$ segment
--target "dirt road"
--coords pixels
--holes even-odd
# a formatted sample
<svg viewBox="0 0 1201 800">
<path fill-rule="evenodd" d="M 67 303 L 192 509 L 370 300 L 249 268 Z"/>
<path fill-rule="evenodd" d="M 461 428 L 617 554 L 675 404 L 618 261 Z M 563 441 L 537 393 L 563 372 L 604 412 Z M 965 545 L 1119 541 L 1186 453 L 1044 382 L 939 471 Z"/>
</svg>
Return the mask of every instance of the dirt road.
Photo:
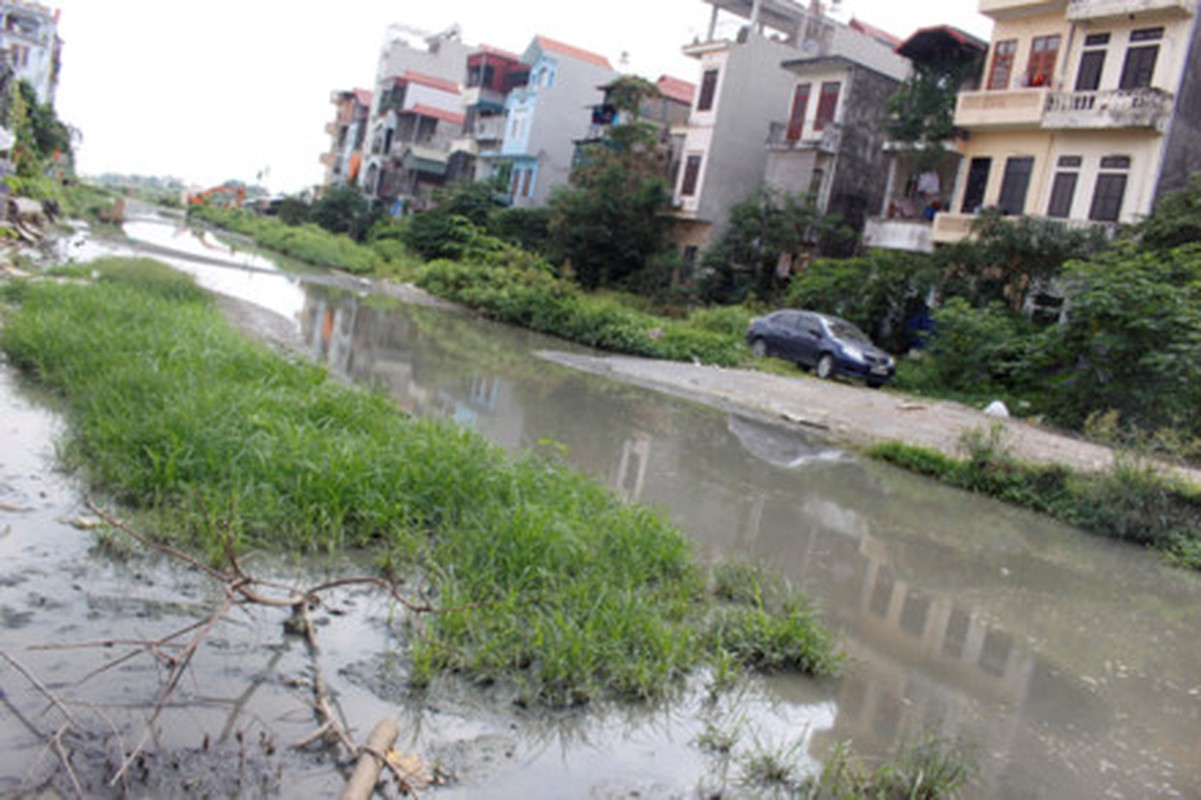
<svg viewBox="0 0 1201 800">
<path fill-rule="evenodd" d="M 1109 448 L 1044 429 L 1016 419 L 1000 419 L 955 402 L 921 398 L 807 377 L 787 377 L 754 371 L 621 356 L 594 357 L 548 352 L 541 355 L 557 363 L 730 409 L 749 410 L 823 433 L 836 441 L 858 447 L 892 440 L 936 449 L 950 455 L 961 456 L 960 438 L 972 429 L 987 430 L 997 423 L 1005 428 L 1004 440 L 1014 455 L 1025 462 L 1045 464 L 1059 463 L 1080 471 L 1100 471 L 1112 465 L 1114 455 Z M 1188 481 L 1201 486 L 1201 470 L 1178 470 Z"/>
</svg>

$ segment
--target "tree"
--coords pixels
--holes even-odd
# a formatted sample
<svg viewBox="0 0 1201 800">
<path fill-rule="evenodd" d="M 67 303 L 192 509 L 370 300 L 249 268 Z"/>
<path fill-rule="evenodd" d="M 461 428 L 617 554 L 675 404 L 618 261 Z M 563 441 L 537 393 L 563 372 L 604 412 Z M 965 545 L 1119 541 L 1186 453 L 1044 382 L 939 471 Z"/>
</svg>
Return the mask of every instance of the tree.
<svg viewBox="0 0 1201 800">
<path fill-rule="evenodd" d="M 373 209 L 369 202 L 358 191 L 348 186 L 328 189 L 312 206 L 309 212 L 309 220 L 333 233 L 342 233 L 360 241 L 382 213 L 377 209 Z"/>
<path fill-rule="evenodd" d="M 851 235 L 836 217 L 823 215 L 808 197 L 777 192 L 762 187 L 732 208 L 727 226 L 716 243 L 706 254 L 704 263 L 707 275 L 703 293 L 708 299 L 720 302 L 740 302 L 748 292 L 767 302 L 775 301 L 790 281 L 791 269 L 784 271 L 783 266 L 802 264 L 818 254 L 824 244 L 841 243 Z"/>
<path fill-rule="evenodd" d="M 945 142 L 955 139 L 954 113 L 958 91 L 965 81 L 979 72 L 979 58 L 964 59 L 962 53 L 950 52 L 942 59 L 914 60 L 912 73 L 890 98 L 887 106 L 890 117 L 888 132 L 893 139 L 906 144 L 915 157 L 917 168 L 923 170 L 937 168 L 945 150 Z"/>
<path fill-rule="evenodd" d="M 551 259 L 569 265 L 582 285 L 589 288 L 619 283 L 650 267 L 667 246 L 669 221 L 665 213 L 670 200 L 670 190 L 666 180 L 667 150 L 657 125 L 640 119 L 641 105 L 648 99 L 658 96 L 657 86 L 641 79 L 626 75 L 609 88 L 608 100 L 624 120 L 612 126 L 604 139 L 580 146 L 579 161 L 568 186 L 556 192 L 550 200 L 549 245 Z"/>
<path fill-rule="evenodd" d="M 1201 172 L 1193 174 L 1187 187 L 1166 195 L 1158 201 L 1152 214 L 1134 228 L 1134 232 L 1143 245 L 1158 250 L 1167 250 L 1194 242 L 1201 242 Z"/>
</svg>

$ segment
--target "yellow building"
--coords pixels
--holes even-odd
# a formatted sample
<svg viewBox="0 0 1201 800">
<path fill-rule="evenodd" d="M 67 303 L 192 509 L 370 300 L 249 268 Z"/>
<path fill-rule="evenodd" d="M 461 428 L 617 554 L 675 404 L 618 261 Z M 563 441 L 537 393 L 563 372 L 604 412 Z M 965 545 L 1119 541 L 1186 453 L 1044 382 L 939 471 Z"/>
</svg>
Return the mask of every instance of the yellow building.
<svg viewBox="0 0 1201 800">
<path fill-rule="evenodd" d="M 985 209 L 1059 219 L 1074 225 L 1131 223 L 1150 213 L 1157 196 L 1185 185 L 1189 174 L 1201 168 L 1201 51 L 1196 20 L 1196 0 L 979 0 L 979 9 L 996 23 L 978 89 L 959 93 L 954 122 L 967 134 L 951 207 L 934 219 L 933 240 L 938 243 L 955 242 L 968 234 L 974 215 Z"/>
</svg>

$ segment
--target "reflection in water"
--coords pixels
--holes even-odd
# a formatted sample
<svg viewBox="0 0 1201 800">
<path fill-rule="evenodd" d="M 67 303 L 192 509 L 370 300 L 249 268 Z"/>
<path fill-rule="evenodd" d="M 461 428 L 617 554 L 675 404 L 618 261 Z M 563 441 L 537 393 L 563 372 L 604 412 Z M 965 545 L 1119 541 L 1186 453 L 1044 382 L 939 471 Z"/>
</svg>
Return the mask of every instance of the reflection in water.
<svg viewBox="0 0 1201 800">
<path fill-rule="evenodd" d="M 882 752 L 931 730 L 979 744 L 985 793 L 997 797 L 1198 796 L 1201 792 L 1201 657 L 1192 635 L 1201 619 L 1201 588 L 1197 576 L 1170 571 L 1139 552 L 868 462 L 759 420 L 729 415 L 550 365 L 527 355 L 549 340 L 468 317 L 415 307 L 371 307 L 355 298 L 312 287 L 300 319 L 312 356 L 352 379 L 385 390 L 407 411 L 453 419 L 512 449 L 556 442 L 570 464 L 609 483 L 621 497 L 665 509 L 708 557 L 733 555 L 763 562 L 801 584 L 844 634 L 852 666 L 836 688 L 836 712 L 806 744 L 818 759 L 844 738 L 868 751 Z M 765 683 L 781 700 L 813 703 L 813 682 L 778 678 Z"/>
</svg>

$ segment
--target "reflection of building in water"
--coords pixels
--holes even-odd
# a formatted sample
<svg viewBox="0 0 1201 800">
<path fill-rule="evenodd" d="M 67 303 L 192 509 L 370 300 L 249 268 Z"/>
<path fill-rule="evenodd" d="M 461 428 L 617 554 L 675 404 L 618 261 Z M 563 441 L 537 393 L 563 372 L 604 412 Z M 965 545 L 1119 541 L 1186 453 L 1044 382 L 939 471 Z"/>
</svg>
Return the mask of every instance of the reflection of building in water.
<svg viewBox="0 0 1201 800">
<path fill-rule="evenodd" d="M 618 496 L 627 502 L 636 502 L 641 500 L 646 479 L 652 440 L 648 434 L 636 432 L 622 443 L 621 456 L 614 483 Z"/>
</svg>

